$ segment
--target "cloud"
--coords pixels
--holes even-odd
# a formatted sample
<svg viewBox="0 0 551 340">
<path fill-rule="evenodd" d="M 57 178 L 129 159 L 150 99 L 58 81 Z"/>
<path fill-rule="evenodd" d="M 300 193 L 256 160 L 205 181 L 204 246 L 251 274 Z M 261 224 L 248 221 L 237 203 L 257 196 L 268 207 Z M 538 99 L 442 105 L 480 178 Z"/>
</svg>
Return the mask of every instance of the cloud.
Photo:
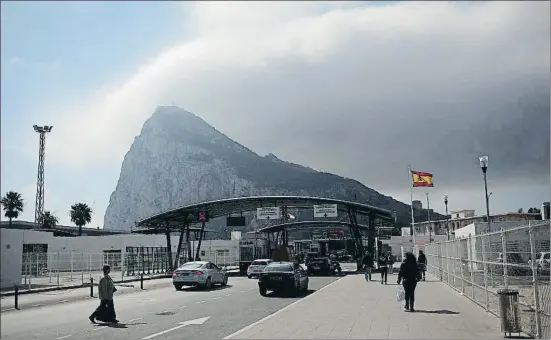
<svg viewBox="0 0 551 340">
<path fill-rule="evenodd" d="M 175 103 L 199 115 L 233 139 L 262 154 L 272 152 L 280 158 L 359 179 L 370 186 L 382 190 L 395 190 L 407 184 L 406 170 L 408 164 L 420 170 L 433 172 L 438 185 L 468 187 L 479 176 L 478 155 L 487 154 L 490 158 L 492 179 L 502 182 L 549 183 L 549 125 L 550 23 L 548 2 L 403 2 L 386 5 L 345 2 L 197 2 L 185 6 L 193 39 L 164 50 L 153 60 L 119 83 L 108 85 L 91 96 L 90 101 L 76 107 L 69 107 L 57 114 L 54 131 L 48 138 L 49 160 L 74 169 L 91 169 L 108 164 L 120 164 L 141 126 L 158 105 Z"/>
</svg>

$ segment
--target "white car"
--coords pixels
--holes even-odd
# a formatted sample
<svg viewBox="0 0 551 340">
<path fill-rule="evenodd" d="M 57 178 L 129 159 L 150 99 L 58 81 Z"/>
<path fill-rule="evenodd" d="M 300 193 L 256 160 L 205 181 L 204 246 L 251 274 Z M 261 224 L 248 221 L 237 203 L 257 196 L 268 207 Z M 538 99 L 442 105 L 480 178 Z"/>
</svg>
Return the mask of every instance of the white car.
<svg viewBox="0 0 551 340">
<path fill-rule="evenodd" d="M 273 262 L 273 260 L 269 259 L 258 259 L 254 261 L 253 261 L 247 270 L 247 275 L 249 279 L 253 277 L 259 277 L 259 276 L 263 271 L 266 266 Z"/>
<path fill-rule="evenodd" d="M 185 286 L 193 286 L 210 289 L 215 284 L 219 284 L 223 286 L 227 285 L 228 280 L 228 276 L 226 272 L 215 265 L 214 263 L 206 261 L 197 261 L 193 262 L 187 262 L 174 271 L 173 276 L 173 284 L 176 290 L 180 290 Z"/>
</svg>

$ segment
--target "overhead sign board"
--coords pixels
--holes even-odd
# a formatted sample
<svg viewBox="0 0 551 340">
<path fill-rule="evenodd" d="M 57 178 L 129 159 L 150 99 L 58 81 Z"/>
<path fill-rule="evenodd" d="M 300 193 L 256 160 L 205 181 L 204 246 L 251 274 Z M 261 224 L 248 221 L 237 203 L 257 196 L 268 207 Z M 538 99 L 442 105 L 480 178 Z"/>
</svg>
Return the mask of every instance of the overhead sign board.
<svg viewBox="0 0 551 340">
<path fill-rule="evenodd" d="M 280 219 L 281 217 L 281 211 L 280 207 L 264 207 L 262 208 L 257 208 L 257 219 L 260 220 L 271 220 Z"/>
<path fill-rule="evenodd" d="M 338 213 L 337 204 L 323 204 L 321 205 L 315 205 L 313 206 L 314 210 L 314 218 L 329 217 L 338 217 Z"/>
</svg>

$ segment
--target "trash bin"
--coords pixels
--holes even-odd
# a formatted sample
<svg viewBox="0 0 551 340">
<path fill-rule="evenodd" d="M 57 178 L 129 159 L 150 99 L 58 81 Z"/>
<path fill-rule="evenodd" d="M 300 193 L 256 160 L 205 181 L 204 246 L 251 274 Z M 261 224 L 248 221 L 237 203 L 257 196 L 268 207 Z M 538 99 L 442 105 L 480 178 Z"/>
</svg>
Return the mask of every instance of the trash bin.
<svg viewBox="0 0 551 340">
<path fill-rule="evenodd" d="M 519 293 L 518 290 L 508 289 L 501 289 L 497 292 L 499 299 L 500 313 L 501 331 L 506 334 L 507 333 L 518 333 L 522 332 L 520 321 L 519 312 L 518 297 Z"/>
</svg>

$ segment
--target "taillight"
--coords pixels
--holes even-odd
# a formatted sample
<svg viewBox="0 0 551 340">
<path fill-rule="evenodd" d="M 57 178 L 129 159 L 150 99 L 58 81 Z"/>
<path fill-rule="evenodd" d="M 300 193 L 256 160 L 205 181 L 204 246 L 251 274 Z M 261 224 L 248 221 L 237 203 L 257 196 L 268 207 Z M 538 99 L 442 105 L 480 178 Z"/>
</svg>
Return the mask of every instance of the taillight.
<svg viewBox="0 0 551 340">
<path fill-rule="evenodd" d="M 193 271 L 192 273 L 195 275 L 201 275 L 204 273 L 201 271 Z"/>
<path fill-rule="evenodd" d="M 252 266 L 251 264 L 249 267 L 248 265 L 248 270 L 251 270 Z"/>
<path fill-rule="evenodd" d="M 175 271 L 174 271 L 172 275 L 173 277 L 178 275 L 176 273 Z"/>
</svg>

